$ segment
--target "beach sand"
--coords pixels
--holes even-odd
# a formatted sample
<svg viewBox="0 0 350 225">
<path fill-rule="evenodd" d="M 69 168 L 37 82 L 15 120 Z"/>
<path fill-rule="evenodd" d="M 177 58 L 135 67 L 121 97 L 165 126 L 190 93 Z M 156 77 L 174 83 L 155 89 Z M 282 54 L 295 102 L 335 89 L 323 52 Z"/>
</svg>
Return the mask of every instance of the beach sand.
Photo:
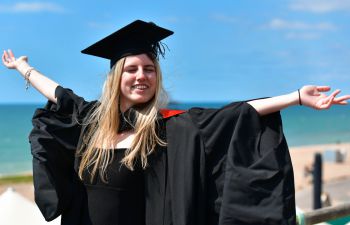
<svg viewBox="0 0 350 225">
<path fill-rule="evenodd" d="M 296 147 L 291 147 L 290 150 L 294 171 L 295 180 L 295 184 L 296 192 L 310 186 L 312 182 L 312 178 L 311 174 L 306 176 L 306 168 L 312 169 L 315 154 L 320 153 L 324 156 L 327 150 L 329 154 L 332 151 L 340 151 L 345 157 L 343 163 L 331 161 L 327 161 L 327 158 L 323 157 L 323 179 L 324 183 L 326 183 L 344 179 L 350 179 L 350 143 L 344 143 L 340 144 L 334 144 L 316 145 Z"/>
<path fill-rule="evenodd" d="M 290 148 L 290 152 L 293 164 L 295 180 L 296 198 L 296 205 L 305 212 L 313 210 L 313 194 L 312 177 L 311 173 L 307 171 L 312 169 L 316 152 L 317 153 L 321 153 L 323 162 L 322 169 L 322 176 L 323 182 L 322 191 L 327 199 L 325 206 L 335 206 L 344 203 L 350 203 L 350 143 L 345 143 L 341 144 L 337 144 L 317 145 L 297 147 Z M 326 156 L 335 151 L 340 151 L 344 157 L 344 162 L 337 162 Z"/>
<path fill-rule="evenodd" d="M 314 159 L 314 154 L 318 152 L 322 154 L 323 152 L 332 150 L 337 150 L 343 152 L 347 152 L 345 160 L 342 163 L 330 162 L 324 159 L 323 170 L 323 180 L 325 184 L 330 182 L 334 182 L 340 180 L 350 180 L 350 143 L 343 143 L 339 144 L 335 144 L 315 145 L 295 147 L 290 147 L 290 152 L 294 169 L 295 182 L 295 186 L 297 197 L 299 192 L 301 192 L 311 188 L 312 176 L 310 175 L 305 176 L 305 168 L 312 168 L 313 163 Z M 18 184 L 12 184 L 0 185 L 0 194 L 5 191 L 8 187 L 12 187 L 18 192 L 30 200 L 34 202 L 34 191 L 32 183 L 22 183 Z M 350 198 L 350 196 L 348 193 L 343 193 L 348 197 L 343 199 L 345 200 Z M 335 202 L 340 203 L 340 201 L 338 200 Z M 298 197 L 297 199 L 297 206 L 298 204 Z"/>
<path fill-rule="evenodd" d="M 0 187 L 0 195 L 9 188 L 13 188 L 15 191 L 19 193 L 26 198 L 33 202 L 34 202 L 34 187 L 32 183 L 17 183 L 15 184 L 1 184 Z"/>
</svg>

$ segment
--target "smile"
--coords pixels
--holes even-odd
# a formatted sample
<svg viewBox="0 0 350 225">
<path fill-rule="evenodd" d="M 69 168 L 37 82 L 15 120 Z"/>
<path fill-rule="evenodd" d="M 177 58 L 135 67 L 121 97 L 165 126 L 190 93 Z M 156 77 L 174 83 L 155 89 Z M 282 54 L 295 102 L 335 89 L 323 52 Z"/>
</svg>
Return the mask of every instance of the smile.
<svg viewBox="0 0 350 225">
<path fill-rule="evenodd" d="M 135 84 L 137 85 L 133 85 L 131 88 L 133 89 L 144 90 L 148 88 L 149 88 L 149 86 L 144 84 Z"/>
</svg>

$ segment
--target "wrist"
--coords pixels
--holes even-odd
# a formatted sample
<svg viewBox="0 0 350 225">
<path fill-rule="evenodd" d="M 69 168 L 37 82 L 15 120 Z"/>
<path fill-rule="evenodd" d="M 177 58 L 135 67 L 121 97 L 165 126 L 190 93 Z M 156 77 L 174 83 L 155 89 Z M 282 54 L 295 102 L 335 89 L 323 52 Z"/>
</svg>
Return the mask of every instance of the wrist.
<svg viewBox="0 0 350 225">
<path fill-rule="evenodd" d="M 303 104 L 302 103 L 301 96 L 300 89 L 297 90 L 298 94 L 298 103 L 301 107 Z"/>
<path fill-rule="evenodd" d="M 290 106 L 295 105 L 300 105 L 300 93 L 298 89 L 297 91 L 295 91 L 289 94 L 289 104 Z"/>
<path fill-rule="evenodd" d="M 30 66 L 27 62 L 23 61 L 24 62 L 20 62 L 16 67 L 16 70 L 19 72 L 23 75 L 25 75 L 25 74 L 28 70 L 28 69 L 32 68 Z"/>
</svg>

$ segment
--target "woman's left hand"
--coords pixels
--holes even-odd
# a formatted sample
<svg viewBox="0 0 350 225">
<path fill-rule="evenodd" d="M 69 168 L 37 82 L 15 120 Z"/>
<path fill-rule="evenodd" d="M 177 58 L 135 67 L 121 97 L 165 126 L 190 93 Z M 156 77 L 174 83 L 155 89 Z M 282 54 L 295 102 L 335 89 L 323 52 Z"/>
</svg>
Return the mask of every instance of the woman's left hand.
<svg viewBox="0 0 350 225">
<path fill-rule="evenodd" d="M 332 89 L 328 86 L 320 86 L 306 85 L 308 86 L 303 86 L 300 90 L 300 96 L 301 104 L 318 110 L 327 109 L 331 107 L 333 104 L 342 105 L 348 104 L 346 100 L 350 99 L 350 95 L 346 95 L 337 97 L 337 96 L 340 92 L 340 90 L 336 90 L 329 95 L 328 96 L 322 92 L 326 92 Z"/>
</svg>

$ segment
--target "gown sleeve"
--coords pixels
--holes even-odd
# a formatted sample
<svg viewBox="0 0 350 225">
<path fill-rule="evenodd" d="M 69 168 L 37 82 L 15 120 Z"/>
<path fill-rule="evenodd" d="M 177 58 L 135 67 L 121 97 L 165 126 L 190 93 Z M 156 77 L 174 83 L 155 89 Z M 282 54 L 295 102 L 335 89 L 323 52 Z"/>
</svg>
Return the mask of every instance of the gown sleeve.
<svg viewBox="0 0 350 225">
<path fill-rule="evenodd" d="M 82 126 L 81 125 L 82 120 L 93 106 L 96 102 L 88 102 L 76 95 L 69 89 L 65 89 L 58 85 L 55 91 L 55 95 L 57 98 L 57 104 L 48 101 L 44 108 L 40 108 L 36 110 L 32 119 L 33 128 L 29 136 L 29 140 L 31 147 L 31 151 L 33 158 L 33 176 L 35 192 L 35 201 L 47 221 L 53 220 L 69 208 L 75 188 L 75 184 L 79 182 L 76 174 L 74 171 L 74 158 Z"/>
<path fill-rule="evenodd" d="M 245 102 L 239 102 L 228 105 L 219 110 L 203 109 L 191 109 L 189 113 L 201 136 L 205 151 L 205 161 L 207 176 L 207 201 L 216 216 L 212 216 L 212 221 L 217 221 L 221 225 L 235 224 L 244 225 L 252 224 L 267 225 L 295 225 L 295 212 L 294 179 L 292 166 L 287 144 L 283 132 L 281 118 L 279 112 L 273 113 L 266 116 L 259 116 L 255 109 Z"/>
</svg>

